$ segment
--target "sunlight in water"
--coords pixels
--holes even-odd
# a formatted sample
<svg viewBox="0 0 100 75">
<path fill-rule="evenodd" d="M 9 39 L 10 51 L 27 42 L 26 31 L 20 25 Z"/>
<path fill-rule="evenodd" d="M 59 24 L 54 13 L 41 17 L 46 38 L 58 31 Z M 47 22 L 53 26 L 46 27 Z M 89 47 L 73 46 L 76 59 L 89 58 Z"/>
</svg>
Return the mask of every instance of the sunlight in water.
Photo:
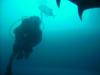
<svg viewBox="0 0 100 75">
<path fill-rule="evenodd" d="M 8 31 L 12 24 L 14 23 L 16 24 L 13 25 L 16 27 L 16 25 L 18 25 L 21 21 L 23 18 L 33 16 L 35 15 L 40 16 L 40 17 L 42 21 L 42 27 L 44 31 L 47 30 L 45 31 L 62 30 L 66 30 L 66 29 L 68 30 L 79 29 L 88 27 L 88 25 L 91 19 L 89 18 L 91 18 L 90 13 L 91 13 L 90 11 L 92 10 L 88 10 L 83 13 L 82 17 L 82 21 L 81 21 L 79 16 L 78 13 L 77 5 L 76 5 L 71 2 L 67 0 L 61 0 L 61 7 L 59 8 L 57 7 L 56 2 L 55 0 L 6 0 L 2 1 L 2 16 L 1 16 L 3 21 L 2 21 L 5 26 L 6 24 L 6 30 Z M 38 7 L 41 5 L 45 5 L 50 8 L 52 9 L 52 14 L 53 12 L 54 16 L 48 16 L 43 14 L 43 12 L 41 15 L 41 12 Z M 17 20 L 20 20 L 17 23 L 15 23 Z M 42 14 L 42 19 L 41 17 Z"/>
</svg>

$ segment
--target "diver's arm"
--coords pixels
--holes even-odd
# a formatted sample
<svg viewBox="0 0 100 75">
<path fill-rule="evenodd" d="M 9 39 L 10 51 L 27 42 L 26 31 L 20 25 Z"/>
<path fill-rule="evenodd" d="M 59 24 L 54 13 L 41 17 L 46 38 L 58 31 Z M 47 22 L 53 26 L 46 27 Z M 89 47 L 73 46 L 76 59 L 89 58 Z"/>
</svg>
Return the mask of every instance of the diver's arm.
<svg viewBox="0 0 100 75">
<path fill-rule="evenodd" d="M 41 42 L 42 38 L 42 31 L 40 29 L 37 34 L 32 36 L 31 42 L 32 40 L 32 45 L 35 46 L 39 43 Z"/>
</svg>

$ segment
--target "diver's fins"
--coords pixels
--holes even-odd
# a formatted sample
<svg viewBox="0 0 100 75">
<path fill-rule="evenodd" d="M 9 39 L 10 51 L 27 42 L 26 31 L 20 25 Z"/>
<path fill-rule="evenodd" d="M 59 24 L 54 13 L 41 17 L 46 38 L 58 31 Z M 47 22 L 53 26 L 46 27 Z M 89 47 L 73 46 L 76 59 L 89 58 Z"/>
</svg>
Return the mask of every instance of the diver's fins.
<svg viewBox="0 0 100 75">
<path fill-rule="evenodd" d="M 68 0 L 70 1 L 78 6 L 78 10 L 80 18 L 82 19 L 82 15 L 85 10 L 87 9 L 96 8 L 100 8 L 100 0 Z M 61 0 L 56 0 L 57 6 L 60 7 L 60 4 Z"/>
<path fill-rule="evenodd" d="M 57 6 L 60 7 L 60 4 L 61 0 L 56 0 Z"/>
<path fill-rule="evenodd" d="M 84 10 L 82 8 L 78 7 L 78 11 L 80 19 L 82 20 L 82 14 Z"/>
</svg>

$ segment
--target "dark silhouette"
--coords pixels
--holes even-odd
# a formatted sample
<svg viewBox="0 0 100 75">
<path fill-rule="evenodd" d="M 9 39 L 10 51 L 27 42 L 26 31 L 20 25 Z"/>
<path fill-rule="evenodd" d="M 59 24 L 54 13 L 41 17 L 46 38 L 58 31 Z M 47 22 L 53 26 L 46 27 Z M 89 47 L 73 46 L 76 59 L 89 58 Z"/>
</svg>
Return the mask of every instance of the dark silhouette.
<svg viewBox="0 0 100 75">
<path fill-rule="evenodd" d="M 76 4 L 77 6 L 78 4 L 78 10 L 80 18 L 82 18 L 82 14 L 84 10 L 92 8 L 99 8 L 100 6 L 100 0 L 68 0 Z M 60 4 L 61 0 L 56 0 L 56 2 L 58 6 L 59 8 L 60 6 Z"/>
<path fill-rule="evenodd" d="M 60 4 L 61 0 L 56 0 L 57 6 L 60 7 Z"/>
<path fill-rule="evenodd" d="M 13 47 L 13 52 L 10 58 L 9 62 L 7 66 L 7 70 L 6 75 L 12 75 L 12 69 L 13 61 L 16 57 L 16 59 L 29 58 L 29 57 L 32 52 L 34 47 L 36 46 L 41 42 L 42 38 L 42 32 L 40 28 L 41 21 L 39 17 L 35 16 L 32 17 L 28 18 L 27 18 L 23 20 L 21 25 L 17 27 L 14 31 L 15 37 L 15 41 Z"/>
</svg>

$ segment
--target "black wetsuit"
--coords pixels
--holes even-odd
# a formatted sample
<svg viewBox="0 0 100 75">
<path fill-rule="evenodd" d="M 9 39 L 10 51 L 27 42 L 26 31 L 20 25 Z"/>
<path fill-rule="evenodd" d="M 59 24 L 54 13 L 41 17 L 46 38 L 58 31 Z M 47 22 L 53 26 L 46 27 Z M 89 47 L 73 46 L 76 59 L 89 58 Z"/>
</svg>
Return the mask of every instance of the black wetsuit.
<svg viewBox="0 0 100 75">
<path fill-rule="evenodd" d="M 34 47 L 36 46 L 41 42 L 42 38 L 42 32 L 40 28 L 41 21 L 40 21 L 39 17 L 35 16 L 28 18 L 23 20 L 21 25 L 17 27 L 14 31 L 15 37 L 13 48 L 13 52 L 10 57 L 7 67 L 7 69 L 5 75 L 12 75 L 12 71 L 13 61 L 17 56 L 17 59 L 22 59 L 23 57 L 28 58 L 32 52 Z"/>
<path fill-rule="evenodd" d="M 28 22 L 28 26 L 27 24 L 26 27 L 23 25 L 21 25 L 14 30 L 15 38 L 15 42 L 13 48 L 14 53 L 16 54 L 18 58 L 20 58 L 24 56 L 28 57 L 32 51 L 32 47 L 33 49 L 42 39 L 42 33 L 40 27 L 36 26 L 31 26 Z"/>
</svg>

